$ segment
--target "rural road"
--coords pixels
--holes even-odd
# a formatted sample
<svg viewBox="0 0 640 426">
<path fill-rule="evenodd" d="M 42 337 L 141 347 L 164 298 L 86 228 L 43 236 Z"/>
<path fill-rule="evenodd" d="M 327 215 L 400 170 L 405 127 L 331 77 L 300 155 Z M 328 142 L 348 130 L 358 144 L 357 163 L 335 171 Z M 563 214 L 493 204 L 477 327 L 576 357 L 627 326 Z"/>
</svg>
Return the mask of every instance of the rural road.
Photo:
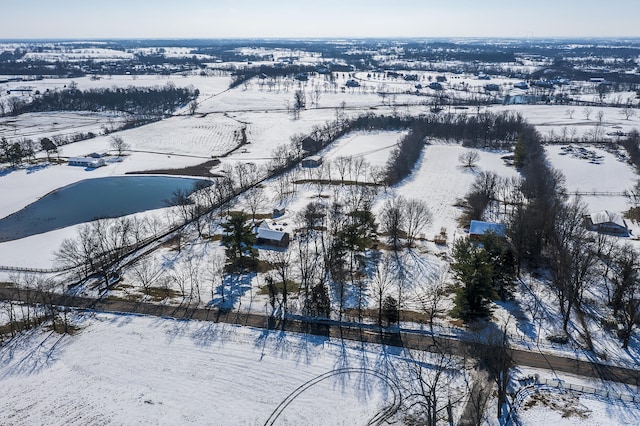
<svg viewBox="0 0 640 426">
<path fill-rule="evenodd" d="M 348 324 L 327 320 L 289 319 L 284 320 L 257 313 L 227 312 L 212 308 L 173 306 L 106 298 L 98 299 L 46 293 L 47 301 L 56 305 L 103 312 L 146 315 L 178 319 L 189 319 L 234 324 L 259 328 L 311 334 L 328 337 L 422 350 L 431 350 L 435 343 L 448 345 L 457 353 L 464 353 L 467 346 L 479 344 L 476 342 L 466 342 L 452 337 L 433 335 L 424 332 L 407 330 L 395 331 L 385 330 L 375 326 Z M 571 374 L 640 386 L 640 370 L 602 364 L 534 351 L 513 349 L 514 358 L 517 365 L 553 370 Z M 42 294 L 33 290 L 18 289 L 13 287 L 0 288 L 0 300 L 11 300 L 32 303 L 43 303 Z"/>
</svg>

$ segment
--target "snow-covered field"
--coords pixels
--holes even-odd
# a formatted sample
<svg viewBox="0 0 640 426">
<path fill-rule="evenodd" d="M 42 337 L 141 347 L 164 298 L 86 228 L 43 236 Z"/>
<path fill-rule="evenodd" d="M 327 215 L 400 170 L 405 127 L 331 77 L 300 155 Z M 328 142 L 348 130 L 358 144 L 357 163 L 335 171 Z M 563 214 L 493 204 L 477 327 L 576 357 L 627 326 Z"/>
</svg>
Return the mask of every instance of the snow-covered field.
<svg viewBox="0 0 640 426">
<path fill-rule="evenodd" d="M 78 334 L 62 336 L 38 330 L 11 341 L 0 349 L 0 384 L 5 391 L 0 394 L 0 417 L 6 425 L 37 424 L 62 425 L 110 424 L 136 424 L 261 425 L 270 419 L 281 425 L 365 424 L 377 414 L 407 396 L 412 384 L 407 372 L 409 364 L 408 353 L 399 348 L 357 344 L 352 342 L 220 324 L 104 314 L 84 314 L 77 321 L 80 328 Z M 460 405 L 454 405 L 454 416 L 459 416 Z M 451 390 L 462 383 L 460 378 L 453 382 Z"/>
<path fill-rule="evenodd" d="M 566 179 L 565 184 L 568 193 L 573 194 L 578 193 L 588 205 L 591 211 L 609 210 L 620 213 L 632 207 L 628 198 L 622 194 L 626 191 L 631 190 L 636 184 L 638 177 L 633 167 L 612 153 L 599 147 L 581 145 L 571 145 L 571 150 L 565 145 L 552 145 L 546 146 L 547 156 L 552 166 L 562 172 Z M 600 158 L 596 161 L 590 161 L 590 157 L 576 155 L 581 148 Z"/>
<path fill-rule="evenodd" d="M 0 138 L 4 138 L 10 141 L 25 138 L 30 138 L 34 140 L 39 148 L 39 139 L 46 137 L 51 138 L 58 135 L 64 137 L 76 135 L 80 133 L 100 135 L 107 129 L 116 128 L 124 122 L 126 116 L 110 113 L 74 112 L 43 112 L 39 113 L 29 113 L 23 114 L 19 117 L 0 117 Z"/>
<path fill-rule="evenodd" d="M 640 424 L 640 404 L 621 400 L 616 395 L 631 396 L 638 396 L 638 391 L 637 387 L 544 370 L 524 367 L 517 367 L 513 373 L 516 380 L 511 391 L 520 393 L 515 411 L 518 423 L 524 426 L 550 425 L 565 426 L 592 425 L 633 425 Z M 560 387 L 544 385 L 544 384 L 531 387 L 524 384 L 517 384 L 518 380 L 536 376 L 540 382 L 550 381 L 560 383 Z M 489 425 L 495 425 L 499 424 L 494 416 L 489 416 Z M 571 387 L 577 389 L 585 389 L 585 392 L 567 390 Z M 595 390 L 600 396 L 592 394 Z M 606 397 L 606 392 L 610 393 L 610 397 Z"/>
<path fill-rule="evenodd" d="M 55 411 L 58 424 L 119 423 L 263 424 L 274 409 L 299 386 L 323 374 L 341 368 L 386 368 L 394 378 L 405 361 L 403 353 L 366 346 L 218 325 L 103 314 L 85 318 L 79 335 L 62 337 L 35 332 L 0 350 L 0 384 L 16 392 L 0 395 L 0 409 L 9 424 L 50 423 L 50 413 Z M 101 79 L 62 79 L 27 82 L 35 90 L 58 90 L 74 81 L 78 88 L 175 85 L 196 87 L 201 91 L 197 113 L 187 116 L 186 109 L 163 121 L 117 133 L 132 147 L 124 158 L 95 170 L 50 164 L 0 171 L 2 194 L 0 218 L 13 213 L 55 189 L 83 179 L 119 175 L 135 171 L 193 166 L 236 148 L 244 127 L 248 143 L 222 160 L 224 166 L 238 162 L 266 163 L 276 147 L 335 118 L 344 101 L 346 117 L 367 112 L 413 114 L 429 111 L 425 97 L 411 94 L 414 82 L 380 80 L 357 73 L 361 88 L 340 90 L 349 76 L 340 75 L 336 87 L 323 77 L 271 87 L 255 81 L 228 91 L 229 76 L 105 76 Z M 433 140 L 425 149 L 412 175 L 394 187 L 379 191 L 373 207 L 375 212 L 393 195 L 424 200 L 434 217 L 423 233 L 428 240 L 445 227 L 450 239 L 465 234 L 457 222 L 461 212 L 455 201 L 464 196 L 480 171 L 491 171 L 505 178 L 519 175 L 500 158 L 505 153 L 479 150 L 480 159 L 476 168 L 462 169 L 458 157 L 468 148 Z M 323 424 L 329 421 L 352 425 L 372 418 L 389 399 L 395 386 L 377 375 L 353 373 L 332 376 L 307 389 L 279 417 L 281 424 Z M 627 211 L 629 203 L 620 193 L 632 187 L 638 177 L 632 167 L 602 147 L 584 146 L 602 158 L 595 162 L 563 154 L 561 145 L 546 146 L 549 162 L 565 174 L 567 191 L 580 192 L 591 210 Z M 617 108 L 604 108 L 600 122 L 595 117 L 600 109 L 593 109 L 589 119 L 582 110 L 569 112 L 567 106 L 491 106 L 491 111 L 516 110 L 547 138 L 563 140 L 587 138 L 599 125 L 601 133 L 626 132 L 640 125 L 640 117 L 625 118 Z M 539 342 L 544 351 L 587 357 L 575 344 L 554 348 L 545 338 L 559 328 L 555 300 L 545 284 L 535 279 L 528 281 L 538 300 L 522 289 L 513 304 L 497 304 L 495 320 L 509 322 L 511 336 L 522 336 L 525 343 Z M 180 253 L 165 246 L 148 257 L 153 264 L 163 266 L 163 276 L 187 276 L 195 264 L 196 272 L 184 289 L 175 289 L 187 293 L 196 284 L 202 304 L 220 304 L 219 281 L 212 276 L 211 259 L 223 255 L 219 242 L 193 239 Z M 0 119 L 0 136 L 35 139 L 81 132 L 101 133 L 102 128 L 116 124 L 121 117 L 87 113 L 46 113 Z M 382 167 L 404 131 L 389 132 L 358 132 L 344 136 L 322 152 L 326 164 L 345 158 L 364 158 L 371 167 Z M 76 237 L 77 226 L 0 244 L 0 265 L 47 268 L 53 266 L 53 253 L 65 238 Z M 328 202 L 348 189 L 322 187 L 307 183 L 295 185 L 297 192 L 283 200 L 278 178 L 264 183 L 265 198 L 258 211 L 267 214 L 276 206 L 288 208 L 283 221 L 291 222 L 308 202 L 322 198 Z M 446 249 L 421 240 L 407 261 L 413 287 L 407 289 L 409 301 L 446 269 Z M 268 296 L 259 293 L 263 278 L 253 275 L 229 285 L 230 302 L 237 310 L 268 309 Z M 639 340 L 633 338 L 630 351 L 620 351 L 617 338 L 591 324 L 596 353 L 601 360 L 631 363 L 638 359 Z M 60 147 L 61 157 L 111 151 L 108 135 Z M 123 272 L 125 286 L 114 289 L 113 296 L 143 297 L 131 268 Z M 587 399 L 581 402 L 593 412 L 594 424 L 609 424 L 606 416 L 614 410 L 601 401 Z M 470 76 L 450 77 L 447 91 L 470 86 L 469 96 L 485 84 Z M 527 424 L 561 422 L 538 404 L 527 411 Z M 307 107 L 297 119 L 288 111 L 296 88 L 307 93 Z M 637 417 L 614 416 L 608 420 L 632 425 Z M 166 220 L 167 209 L 138 215 Z M 0 91 L 25 86 L 26 82 L 0 84 Z M 508 90 L 513 81 L 504 79 L 492 81 Z M 587 293 L 587 305 L 603 295 Z M 9 273 L 1 272 L 0 280 L 9 280 Z M 593 196 L 594 191 L 614 194 Z M 370 294 L 365 303 L 374 306 Z M 580 330 L 572 321 L 569 329 Z M 317 104 L 311 100 L 317 89 Z"/>
<path fill-rule="evenodd" d="M 480 157 L 476 168 L 470 169 L 463 168 L 457 158 L 468 149 L 459 145 L 451 144 L 440 144 L 436 143 L 426 146 L 413 174 L 393 188 L 394 193 L 410 198 L 415 198 L 425 200 L 433 215 L 433 222 L 425 232 L 428 238 L 432 238 L 431 234 L 439 232 L 444 226 L 450 236 L 454 237 L 462 232 L 459 228 L 457 221 L 462 212 L 460 208 L 455 206 L 456 201 L 467 193 L 477 174 L 481 171 L 494 171 L 498 176 L 505 177 L 517 176 L 518 172 L 512 167 L 507 167 L 501 157 L 506 153 L 493 151 L 477 151 Z"/>
<path fill-rule="evenodd" d="M 339 139 L 329 148 L 318 154 L 324 157 L 326 161 L 331 161 L 341 157 L 356 158 L 360 157 L 367 161 L 370 166 L 381 167 L 385 165 L 393 148 L 397 146 L 399 141 L 408 132 L 404 131 L 396 131 L 392 132 L 355 132 Z"/>
</svg>

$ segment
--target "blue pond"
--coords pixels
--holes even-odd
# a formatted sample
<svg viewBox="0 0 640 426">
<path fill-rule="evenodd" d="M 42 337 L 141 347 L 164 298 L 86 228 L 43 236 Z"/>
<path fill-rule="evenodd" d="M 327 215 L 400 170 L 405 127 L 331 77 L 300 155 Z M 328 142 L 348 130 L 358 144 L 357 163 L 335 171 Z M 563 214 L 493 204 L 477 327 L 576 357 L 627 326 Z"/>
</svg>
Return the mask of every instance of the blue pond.
<svg viewBox="0 0 640 426">
<path fill-rule="evenodd" d="M 0 220 L 0 242 L 14 240 L 101 218 L 112 218 L 168 206 L 167 202 L 177 190 L 192 192 L 198 179 L 158 176 L 118 176 L 83 180 L 54 191 L 17 212 Z"/>
</svg>

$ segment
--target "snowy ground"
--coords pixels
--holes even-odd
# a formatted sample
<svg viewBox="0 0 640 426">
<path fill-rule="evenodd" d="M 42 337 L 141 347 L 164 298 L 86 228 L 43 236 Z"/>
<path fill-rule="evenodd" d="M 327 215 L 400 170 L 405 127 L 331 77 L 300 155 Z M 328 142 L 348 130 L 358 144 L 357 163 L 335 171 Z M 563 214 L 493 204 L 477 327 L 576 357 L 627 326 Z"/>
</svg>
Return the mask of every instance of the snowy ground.
<svg viewBox="0 0 640 426">
<path fill-rule="evenodd" d="M 407 354 L 399 349 L 278 333 L 225 325 L 103 314 L 79 317 L 80 333 L 62 337 L 37 330 L 0 348 L 0 387 L 13 390 L 0 394 L 1 424 L 263 424 L 283 400 L 300 386 L 334 370 L 351 368 L 376 370 L 382 374 L 356 373 L 330 375 L 304 391 L 286 407 L 275 424 L 363 424 L 391 401 L 397 386 L 407 392 Z M 7 102 L 9 89 L 61 90 L 74 84 L 79 88 L 176 86 L 197 88 L 200 92 L 198 112 L 190 117 L 185 107 L 166 120 L 117 133 L 133 148 L 123 160 L 92 171 L 77 167 L 47 165 L 0 171 L 1 194 L 0 217 L 9 215 L 57 188 L 86 178 L 119 175 L 134 171 L 192 166 L 235 148 L 244 127 L 249 143 L 223 160 L 223 166 L 237 162 L 264 163 L 270 159 L 275 147 L 334 118 L 344 104 L 346 117 L 368 112 L 407 114 L 427 113 L 438 92 L 415 84 L 429 85 L 440 73 L 417 72 L 418 82 L 365 73 L 337 73 L 335 82 L 318 75 L 303 83 L 290 78 L 269 82 L 256 79 L 229 91 L 230 74 L 209 70 L 210 77 L 188 73 L 165 76 L 109 76 L 0 83 L 0 102 Z M 526 277 L 513 303 L 497 304 L 494 314 L 495 323 L 506 323 L 514 343 L 542 351 L 636 367 L 640 354 L 640 342 L 635 334 L 628 351 L 622 351 L 617 337 L 593 321 L 587 323 L 596 354 L 583 351 L 582 325 L 570 321 L 570 329 L 577 340 L 564 346 L 550 344 L 546 338 L 560 329 L 555 297 L 542 280 Z M 492 171 L 506 177 L 518 175 L 499 158 L 505 153 L 481 151 L 479 165 L 473 170 L 460 169 L 458 157 L 467 148 L 434 142 L 426 147 L 413 175 L 377 197 L 374 210 L 394 194 L 426 201 L 434 220 L 424 232 L 427 240 L 444 227 L 451 239 L 465 233 L 456 223 L 461 210 L 453 204 L 465 194 L 479 171 Z M 521 113 L 547 140 L 571 142 L 589 138 L 597 132 L 614 141 L 640 124 L 640 116 L 625 118 L 620 108 L 585 108 L 543 105 L 510 105 L 485 108 L 494 112 L 509 110 Z M 195 288 L 202 304 L 221 305 L 219 283 L 210 261 L 224 254 L 219 242 L 194 239 L 180 251 L 166 245 L 149 255 L 151 265 L 162 268 L 162 278 L 177 277 L 167 285 L 184 294 Z M 547 146 L 548 160 L 565 174 L 568 192 L 621 192 L 633 186 L 637 178 L 633 169 L 607 150 L 589 147 L 604 158 L 600 165 L 560 153 L 560 146 Z M 118 125 L 123 117 L 90 113 L 38 113 L 0 119 L 0 137 L 33 139 L 86 132 L 101 134 L 105 128 Z M 540 404 L 519 411 L 524 424 L 640 424 L 640 409 L 582 395 L 579 400 L 565 399 L 589 416 L 568 418 Z M 53 266 L 53 253 L 65 238 L 76 236 L 77 226 L 0 244 L 0 265 L 47 268 Z M 403 132 L 356 133 L 345 136 L 322 152 L 327 163 L 339 157 L 364 158 L 372 167 L 382 166 Z M 407 289 L 407 307 L 424 286 L 436 280 L 446 266 L 446 249 L 422 240 L 406 258 L 412 287 Z M 328 201 L 341 190 L 307 184 L 297 185 L 297 193 L 280 201 L 278 179 L 265 183 L 266 198 L 260 210 L 265 214 L 281 203 L 288 211 L 280 221 L 290 223 L 297 212 L 320 195 Z M 484 90 L 485 83 L 498 84 L 501 96 L 513 92 L 514 79 L 479 80 L 473 75 L 447 73 L 442 94 L 459 98 L 490 97 Z M 240 310 L 268 311 L 268 296 L 259 294 L 263 279 L 253 274 L 228 283 L 227 303 Z M 67 157 L 110 151 L 109 136 L 103 136 L 61 147 L 60 156 Z M 592 210 L 624 211 L 630 206 L 621 195 L 582 196 Z M 139 300 L 143 293 L 131 268 L 111 295 Z M 129 55 L 105 49 L 57 53 L 62 60 L 76 60 L 90 55 L 98 60 L 116 60 Z M 598 289 L 592 289 L 585 296 L 587 307 L 601 316 L 607 312 Z M 307 107 L 296 120 L 289 111 L 296 89 L 306 93 Z M 634 390 L 562 376 L 566 382 L 614 388 L 621 392 Z M 136 215 L 167 221 L 167 209 Z M 360 88 L 343 88 L 350 77 L 360 81 Z M 309 64 L 320 59 L 296 52 Z M 522 369 L 520 375 L 551 373 Z M 11 273 L 1 272 L 0 281 L 11 279 Z M 169 54 L 181 56 L 189 52 L 174 50 Z M 583 100 L 593 101 L 594 95 L 585 93 Z M 463 111 L 474 115 L 478 109 L 471 107 Z M 97 294 L 97 290 L 86 287 L 87 294 Z M 179 296 L 164 303 L 180 303 Z M 289 57 L 292 52 L 274 52 Z"/>
<path fill-rule="evenodd" d="M 126 116 L 113 113 L 73 112 L 46 112 L 22 114 L 18 117 L 0 117 L 0 138 L 5 138 L 9 141 L 25 138 L 33 139 L 39 150 L 39 139 L 46 137 L 52 138 L 57 135 L 64 137 L 72 136 L 81 133 L 85 134 L 90 132 L 96 135 L 102 134 L 104 130 L 116 128 L 124 123 Z"/>
<path fill-rule="evenodd" d="M 3 424 L 43 424 L 58 425 L 113 424 L 264 424 L 277 408 L 281 408 L 275 424 L 341 424 L 350 425 L 365 424 L 379 412 L 410 391 L 411 383 L 407 376 L 408 354 L 401 349 L 271 331 L 263 331 L 230 325 L 104 314 L 85 314 L 77 320 L 80 330 L 77 334 L 61 336 L 43 331 L 36 331 L 11 341 L 0 349 L 0 385 L 10 391 L 0 394 L 0 410 Z M 459 416 L 460 405 L 456 405 L 454 415 Z M 460 379 L 452 384 L 452 389 L 460 385 Z M 290 404 L 279 407 L 286 400 Z"/>
<path fill-rule="evenodd" d="M 356 158 L 361 157 L 366 160 L 369 165 L 376 167 L 381 167 L 385 165 L 393 148 L 397 146 L 401 138 L 409 132 L 403 131 L 386 131 L 384 132 L 355 132 L 347 135 L 339 139 L 328 148 L 319 153 L 327 161 L 331 161 L 341 157 Z"/>
<path fill-rule="evenodd" d="M 625 159 L 624 154 L 616 150 L 617 156 L 613 153 L 600 147 L 581 144 L 570 146 L 585 149 L 602 158 L 601 160 L 593 161 L 579 157 L 568 150 L 566 145 L 550 145 L 545 147 L 548 159 L 553 167 L 561 171 L 566 179 L 565 185 L 569 194 L 578 193 L 587 204 L 590 211 L 596 211 L 607 210 L 621 213 L 628 210 L 632 206 L 623 192 L 630 190 L 635 186 L 638 178 L 633 166 L 629 165 Z M 590 195 L 593 193 L 600 193 L 600 195 Z"/>
<path fill-rule="evenodd" d="M 634 396 L 639 395 L 636 387 L 560 373 L 539 369 L 518 367 L 513 372 L 512 392 L 520 391 L 521 396 L 515 410 L 519 423 L 524 426 L 545 425 L 551 424 L 559 426 L 596 425 L 634 425 L 640 423 L 640 404 L 621 400 L 613 394 L 618 394 Z M 540 383 L 546 380 L 559 382 L 565 390 L 551 386 L 526 387 L 525 383 L 518 383 L 519 379 L 525 379 L 536 375 Z M 499 425 L 494 414 L 494 410 L 490 410 L 487 425 Z M 610 392 L 610 397 L 593 395 L 594 389 L 601 393 Z M 570 386 L 577 389 L 583 387 L 587 392 L 567 391 Z M 491 408 L 495 407 L 495 399 L 489 403 Z"/>
<path fill-rule="evenodd" d="M 430 208 L 433 215 L 433 221 L 429 228 L 425 230 L 426 238 L 432 238 L 434 233 L 440 232 L 441 228 L 445 228 L 452 239 L 464 232 L 458 227 L 457 220 L 463 211 L 454 205 L 457 200 L 464 197 L 479 172 L 484 171 L 492 171 L 502 177 L 518 176 L 518 172 L 512 167 L 507 167 L 501 157 L 506 153 L 495 151 L 477 151 L 480 157 L 477 167 L 470 169 L 463 168 L 457 158 L 469 149 L 453 144 L 439 144 L 436 140 L 434 144 L 426 146 L 413 174 L 392 189 L 391 193 L 411 198 L 423 199 Z"/>
</svg>

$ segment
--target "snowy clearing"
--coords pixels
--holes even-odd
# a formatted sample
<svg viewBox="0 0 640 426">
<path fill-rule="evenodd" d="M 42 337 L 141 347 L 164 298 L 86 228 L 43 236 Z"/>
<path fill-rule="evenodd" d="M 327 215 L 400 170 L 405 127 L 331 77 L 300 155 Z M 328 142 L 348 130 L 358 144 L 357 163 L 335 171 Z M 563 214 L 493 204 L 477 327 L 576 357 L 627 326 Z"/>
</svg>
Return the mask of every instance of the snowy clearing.
<svg viewBox="0 0 640 426">
<path fill-rule="evenodd" d="M 406 353 L 399 348 L 370 345 L 220 324 L 103 314 L 85 314 L 78 320 L 81 331 L 71 337 L 36 331 L 12 341 L 0 349 L 0 382 L 4 389 L 13 389 L 0 395 L 0 409 L 7 424 L 44 423 L 53 425 L 110 424 L 263 424 L 278 407 L 277 424 L 364 424 L 399 398 L 408 389 Z M 288 398 L 297 389 L 306 384 L 301 391 Z M 290 404 L 279 408 L 284 401 Z"/>
</svg>

